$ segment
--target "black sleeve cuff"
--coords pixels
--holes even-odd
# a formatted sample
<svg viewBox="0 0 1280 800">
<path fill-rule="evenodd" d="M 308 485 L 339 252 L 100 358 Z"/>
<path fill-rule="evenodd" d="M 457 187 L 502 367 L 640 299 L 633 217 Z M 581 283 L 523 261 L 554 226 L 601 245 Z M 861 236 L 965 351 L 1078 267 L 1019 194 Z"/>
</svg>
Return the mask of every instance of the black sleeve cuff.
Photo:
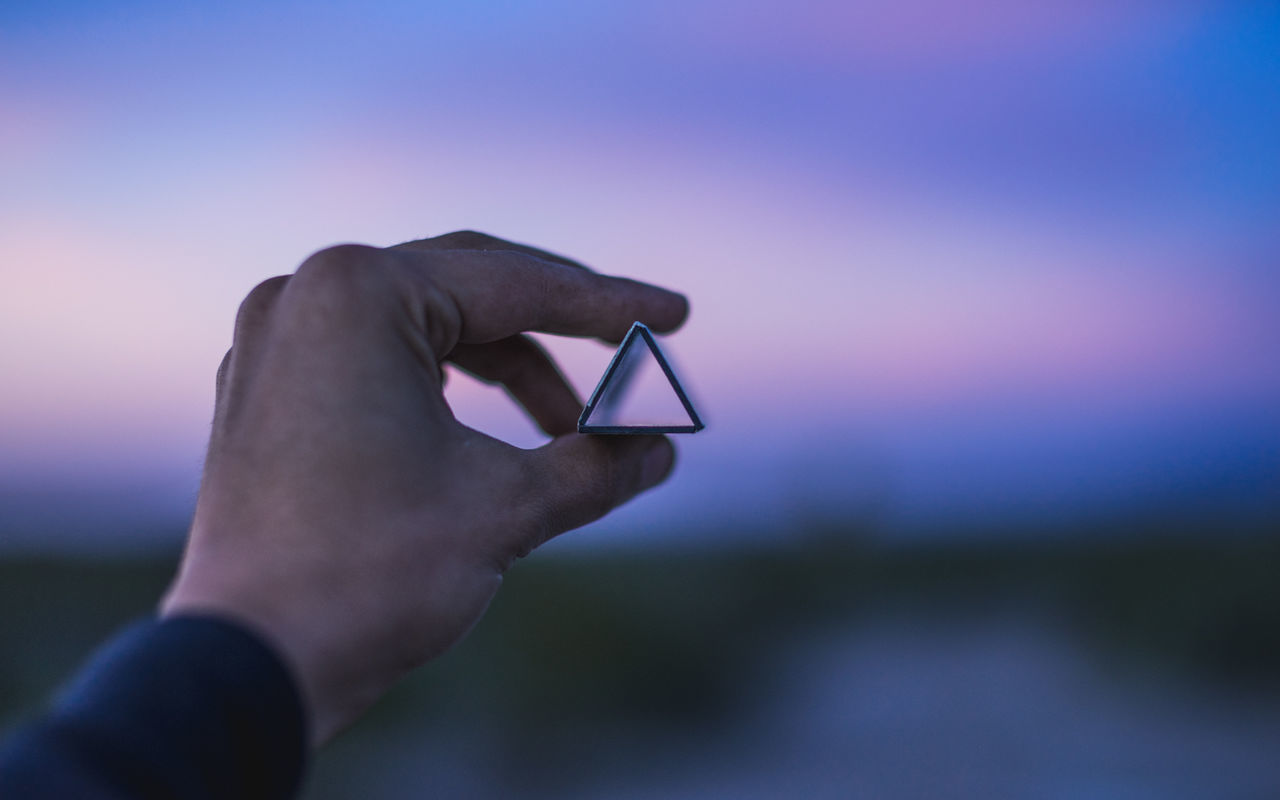
<svg viewBox="0 0 1280 800">
<path fill-rule="evenodd" d="M 140 622 L 126 629 L 92 658 L 57 703 L 49 716 L 21 734 L 0 757 L 0 788 L 23 797 L 83 796 L 90 797 L 282 798 L 293 796 L 300 785 L 307 750 L 305 713 L 299 692 L 284 664 L 268 645 L 243 627 L 217 617 L 177 616 Z"/>
</svg>

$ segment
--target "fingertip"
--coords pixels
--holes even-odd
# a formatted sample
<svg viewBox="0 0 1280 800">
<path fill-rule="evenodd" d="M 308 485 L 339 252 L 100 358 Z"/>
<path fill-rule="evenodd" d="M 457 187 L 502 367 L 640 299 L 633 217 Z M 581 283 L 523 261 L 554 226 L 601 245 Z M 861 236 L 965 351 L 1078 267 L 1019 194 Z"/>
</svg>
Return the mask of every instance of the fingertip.
<svg viewBox="0 0 1280 800">
<path fill-rule="evenodd" d="M 689 314 L 691 307 L 690 301 L 687 295 L 676 291 L 676 296 L 680 304 L 679 319 L 678 324 L 682 324 Z"/>
<path fill-rule="evenodd" d="M 640 490 L 644 491 L 657 486 L 667 479 L 673 470 L 676 458 L 675 448 L 670 439 L 664 436 L 659 436 L 644 455 L 641 465 L 640 474 Z"/>
<path fill-rule="evenodd" d="M 623 302 L 621 307 L 611 312 L 608 321 L 609 331 L 602 330 L 595 335 L 608 341 L 620 342 L 630 328 L 632 322 L 639 321 L 657 333 L 669 333 L 680 327 L 689 315 L 690 302 L 683 293 L 658 285 L 627 277 L 611 277 L 601 276 L 609 294 Z"/>
<path fill-rule="evenodd" d="M 651 320 L 641 320 L 652 329 L 660 333 L 669 333 L 681 327 L 688 317 L 690 309 L 690 301 L 686 295 L 672 290 L 663 289 L 664 299 L 663 308 L 656 310 Z"/>
</svg>

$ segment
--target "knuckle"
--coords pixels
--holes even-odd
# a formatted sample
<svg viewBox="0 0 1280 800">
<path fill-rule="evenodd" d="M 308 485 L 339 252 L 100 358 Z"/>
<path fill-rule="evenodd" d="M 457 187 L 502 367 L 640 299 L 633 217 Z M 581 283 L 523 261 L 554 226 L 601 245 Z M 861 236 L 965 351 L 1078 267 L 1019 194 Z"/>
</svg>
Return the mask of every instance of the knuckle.
<svg viewBox="0 0 1280 800">
<path fill-rule="evenodd" d="M 465 229 L 448 233 L 436 238 L 440 244 L 450 247 L 462 249 L 495 249 L 502 244 L 501 240 L 481 232 L 469 229 Z"/>
<path fill-rule="evenodd" d="M 239 308 L 239 315 L 244 316 L 253 315 L 267 309 L 274 301 L 288 281 L 288 276 L 277 276 L 265 280 L 256 285 L 246 296 Z"/>
<path fill-rule="evenodd" d="M 229 348 L 222 358 L 217 368 L 215 375 L 215 398 L 221 398 L 225 393 L 225 388 L 233 351 Z"/>
<path fill-rule="evenodd" d="M 291 314 L 299 313 L 309 320 L 317 315 L 349 313 L 365 315 L 371 307 L 377 306 L 386 298 L 388 289 L 394 284 L 387 254 L 379 248 L 364 245 L 344 244 L 323 249 L 308 257 L 298 268 L 289 287 Z"/>
<path fill-rule="evenodd" d="M 370 266 L 380 263 L 381 249 L 372 246 L 356 244 L 340 244 L 321 249 L 304 260 L 295 273 L 299 282 L 309 285 L 324 285 L 337 284 L 345 286 L 355 282 L 366 280 L 371 272 Z"/>
<path fill-rule="evenodd" d="M 432 274 L 425 272 L 419 275 L 419 292 L 423 314 L 420 323 L 435 353 L 443 357 L 453 350 L 458 341 L 463 325 L 462 312 L 452 293 Z"/>
<path fill-rule="evenodd" d="M 221 359 L 216 371 L 216 380 L 220 386 L 222 384 L 229 369 L 233 353 L 233 349 L 228 349 Z"/>
<path fill-rule="evenodd" d="M 237 340 L 242 340 L 256 330 L 272 307 L 288 281 L 288 276 L 278 276 L 263 281 L 253 288 L 241 303 L 237 311 L 233 337 Z"/>
</svg>

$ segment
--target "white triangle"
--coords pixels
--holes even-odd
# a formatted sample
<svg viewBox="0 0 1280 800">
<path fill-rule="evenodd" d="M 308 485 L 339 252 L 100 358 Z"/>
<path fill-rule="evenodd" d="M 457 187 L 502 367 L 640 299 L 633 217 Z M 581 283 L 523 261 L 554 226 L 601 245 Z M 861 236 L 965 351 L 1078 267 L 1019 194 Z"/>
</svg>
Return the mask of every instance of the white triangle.
<svg viewBox="0 0 1280 800">
<path fill-rule="evenodd" d="M 647 327 L 636 321 L 625 337 L 583 410 L 577 427 L 580 433 L 617 434 L 693 433 L 704 427 L 670 365 Z"/>
</svg>

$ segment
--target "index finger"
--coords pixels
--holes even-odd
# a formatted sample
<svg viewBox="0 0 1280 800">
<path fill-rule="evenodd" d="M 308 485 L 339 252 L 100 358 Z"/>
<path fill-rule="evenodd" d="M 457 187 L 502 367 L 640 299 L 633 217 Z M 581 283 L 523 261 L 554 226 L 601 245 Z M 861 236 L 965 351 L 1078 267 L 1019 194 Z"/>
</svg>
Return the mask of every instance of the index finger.
<svg viewBox="0 0 1280 800">
<path fill-rule="evenodd" d="M 388 249 L 431 250 L 447 250 L 454 249 L 477 250 L 512 250 L 578 269 L 588 269 L 584 264 L 568 257 L 534 246 L 511 241 L 473 230 L 460 230 L 438 236 L 405 242 Z"/>
<path fill-rule="evenodd" d="M 429 294 L 443 293 L 453 306 L 456 333 L 446 344 L 445 354 L 456 343 L 488 343 L 526 331 L 592 337 L 618 343 L 637 320 L 658 332 L 669 332 L 682 324 L 688 313 L 688 300 L 677 292 L 630 279 L 603 275 L 555 263 L 518 251 L 447 250 L 423 252 L 405 249 L 394 252 L 403 262 L 408 280 Z"/>
</svg>

